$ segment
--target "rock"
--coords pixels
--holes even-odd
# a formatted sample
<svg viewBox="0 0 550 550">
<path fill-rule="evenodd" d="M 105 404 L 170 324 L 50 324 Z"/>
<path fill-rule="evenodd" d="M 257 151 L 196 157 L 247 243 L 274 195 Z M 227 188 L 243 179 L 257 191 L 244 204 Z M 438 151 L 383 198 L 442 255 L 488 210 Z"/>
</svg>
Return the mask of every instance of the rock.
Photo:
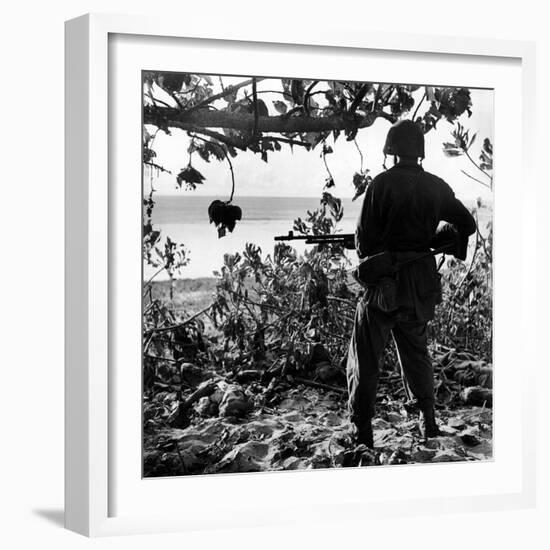
<svg viewBox="0 0 550 550">
<path fill-rule="evenodd" d="M 447 423 L 449 427 L 453 428 L 456 430 L 458 430 L 462 428 L 466 425 L 463 419 L 458 417 L 454 417 L 449 419 Z"/>
<path fill-rule="evenodd" d="M 461 397 L 464 403 L 468 405 L 483 406 L 484 404 L 489 407 L 492 407 L 492 390 L 478 386 L 473 386 L 464 389 L 461 393 Z"/>
<path fill-rule="evenodd" d="M 380 430 L 387 430 L 392 428 L 392 425 L 388 422 L 382 419 L 378 418 L 372 421 L 372 425 L 373 429 Z"/>
<path fill-rule="evenodd" d="M 431 462 L 435 455 L 436 455 L 436 451 L 430 449 L 424 448 L 419 448 L 411 454 L 411 459 L 415 462 L 420 462 L 422 463 L 427 462 Z"/>
<path fill-rule="evenodd" d="M 405 417 L 398 413 L 394 412 L 388 412 L 386 416 L 388 421 L 393 424 L 396 424 L 402 422 L 406 420 Z"/>
<path fill-rule="evenodd" d="M 375 452 L 371 449 L 367 448 L 363 443 L 352 450 L 345 451 L 342 466 L 345 467 L 357 467 L 366 466 L 375 464 L 376 460 L 376 456 Z"/>
<path fill-rule="evenodd" d="M 201 383 L 207 380 L 211 377 L 211 373 L 202 368 L 198 367 L 191 363 L 181 363 L 179 367 L 181 384 L 192 388 L 196 388 Z"/>
<path fill-rule="evenodd" d="M 266 470 L 269 457 L 269 444 L 255 441 L 248 441 L 248 442 L 238 445 L 223 457 L 219 463 L 213 467 L 213 471 L 218 472 L 250 472 Z"/>
<path fill-rule="evenodd" d="M 311 447 L 314 452 L 312 459 L 312 465 L 316 468 L 332 467 L 337 466 L 343 466 L 345 451 L 344 447 L 339 444 L 331 438 L 332 439 L 327 439 Z"/>
<path fill-rule="evenodd" d="M 309 359 L 309 363 L 311 367 L 315 367 L 322 363 L 326 363 L 330 364 L 331 360 L 331 356 L 326 349 L 322 344 L 317 343 L 312 346 Z"/>
<path fill-rule="evenodd" d="M 390 456 L 387 463 L 390 465 L 397 464 L 406 464 L 409 462 L 409 458 L 402 450 L 398 449 L 399 450 L 394 451 Z"/>
<path fill-rule="evenodd" d="M 286 413 L 281 416 L 281 420 L 292 423 L 300 423 L 304 422 L 304 416 L 301 414 L 297 412 L 290 412 Z"/>
<path fill-rule="evenodd" d="M 250 409 L 250 403 L 241 387 L 235 384 L 232 384 L 227 387 L 219 406 L 219 415 L 225 417 L 241 417 L 246 415 Z"/>
<path fill-rule="evenodd" d="M 334 367 L 328 362 L 322 362 L 315 366 L 315 378 L 324 383 L 329 384 L 335 384 L 343 379 L 343 373 L 338 368 Z"/>
<path fill-rule="evenodd" d="M 450 436 L 455 435 L 458 431 L 458 430 L 454 428 L 447 425 L 441 425 L 439 428 L 441 433 L 446 436 Z"/>
<path fill-rule="evenodd" d="M 223 398 L 225 391 L 227 388 L 218 387 L 210 397 L 211 401 L 219 405 L 221 402 Z"/>
<path fill-rule="evenodd" d="M 294 456 L 290 456 L 283 461 L 281 465 L 282 469 L 287 470 L 296 470 L 300 468 L 302 462 L 299 458 Z"/>
<path fill-rule="evenodd" d="M 217 416 L 218 412 L 218 405 L 214 402 L 208 397 L 202 397 L 198 402 L 195 408 L 198 414 L 204 417 L 213 416 Z"/>
<path fill-rule="evenodd" d="M 374 442 L 375 446 L 382 446 L 385 440 L 391 438 L 391 436 L 395 435 L 396 431 L 395 429 L 381 429 L 383 430 L 378 430 L 374 431 L 373 436 L 374 434 Z"/>
<path fill-rule="evenodd" d="M 341 416 L 333 412 L 327 412 L 321 416 L 320 420 L 323 425 L 331 427 L 338 426 L 342 424 L 343 420 Z"/>
<path fill-rule="evenodd" d="M 463 461 L 464 457 L 461 456 L 452 450 L 448 449 L 439 452 L 432 458 L 431 462 L 439 463 L 442 462 L 446 462 Z"/>
<path fill-rule="evenodd" d="M 474 435 L 470 433 L 464 433 L 460 435 L 460 439 L 462 440 L 464 444 L 470 447 L 474 447 L 480 444 L 480 440 Z"/>
<path fill-rule="evenodd" d="M 406 448 L 410 449 L 413 443 L 414 438 L 412 434 L 406 433 L 402 435 L 397 435 L 392 438 L 391 442 L 392 446 L 397 446 L 401 448 Z"/>
<path fill-rule="evenodd" d="M 283 424 L 275 420 L 263 418 L 263 419 L 254 421 L 247 424 L 246 428 L 252 435 L 265 438 L 271 437 L 275 432 L 283 428 Z"/>
<path fill-rule="evenodd" d="M 289 410 L 302 411 L 310 405 L 310 401 L 305 398 L 300 396 L 295 396 L 293 397 L 289 397 L 281 401 L 278 408 L 284 410 Z"/>
<path fill-rule="evenodd" d="M 241 371 L 236 374 L 236 380 L 240 383 L 247 383 L 252 381 L 257 380 L 261 377 L 263 371 L 254 369 L 245 370 Z"/>
</svg>

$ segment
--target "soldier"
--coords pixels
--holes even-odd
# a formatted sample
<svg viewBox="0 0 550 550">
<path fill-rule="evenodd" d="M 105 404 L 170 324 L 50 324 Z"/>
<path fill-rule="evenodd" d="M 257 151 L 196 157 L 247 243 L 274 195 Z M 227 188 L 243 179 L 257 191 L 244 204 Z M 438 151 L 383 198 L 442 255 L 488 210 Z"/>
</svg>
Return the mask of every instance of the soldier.
<svg viewBox="0 0 550 550">
<path fill-rule="evenodd" d="M 424 157 L 424 136 L 420 128 L 410 120 L 401 120 L 390 128 L 384 148 L 384 155 L 394 155 L 395 166 L 376 176 L 366 191 L 355 235 L 355 246 L 360 259 L 388 250 L 397 261 L 414 260 L 399 270 L 393 296 L 396 310 L 384 310 L 374 298 L 374 289 L 368 286 L 356 309 L 354 328 L 347 357 L 347 372 L 350 420 L 355 425 L 356 441 L 373 448 L 373 435 L 371 421 L 375 412 L 375 403 L 381 358 L 391 333 L 395 342 L 406 388 L 414 397 L 420 413 L 419 429 L 424 437 L 433 437 L 439 434 L 434 411 L 434 389 L 433 370 L 427 347 L 427 322 L 434 317 L 435 306 L 441 299 L 440 277 L 437 270 L 435 256 L 425 254 L 443 243 L 453 233 L 456 239 L 453 254 L 460 259 L 466 259 L 468 237 L 476 231 L 475 220 L 447 183 L 436 176 L 424 171 L 421 162 Z M 436 231 L 441 220 L 453 224 L 442 231 Z"/>
</svg>

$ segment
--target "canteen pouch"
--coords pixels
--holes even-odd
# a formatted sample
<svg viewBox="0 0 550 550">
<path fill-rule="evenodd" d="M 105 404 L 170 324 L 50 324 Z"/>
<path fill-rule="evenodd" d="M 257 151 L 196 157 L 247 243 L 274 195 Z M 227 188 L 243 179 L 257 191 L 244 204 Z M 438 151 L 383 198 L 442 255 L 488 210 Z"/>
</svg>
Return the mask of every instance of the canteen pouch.
<svg viewBox="0 0 550 550">
<path fill-rule="evenodd" d="M 398 309 L 397 300 L 397 277 L 382 277 L 375 286 L 369 287 L 367 291 L 367 303 L 380 311 L 387 313 L 392 313 Z"/>
<path fill-rule="evenodd" d="M 369 305 L 383 312 L 389 313 L 397 310 L 397 276 L 398 266 L 393 255 L 389 252 L 383 252 L 372 256 L 362 261 L 356 269 L 354 275 L 356 279 L 361 284 L 366 287 L 366 300 Z"/>
</svg>

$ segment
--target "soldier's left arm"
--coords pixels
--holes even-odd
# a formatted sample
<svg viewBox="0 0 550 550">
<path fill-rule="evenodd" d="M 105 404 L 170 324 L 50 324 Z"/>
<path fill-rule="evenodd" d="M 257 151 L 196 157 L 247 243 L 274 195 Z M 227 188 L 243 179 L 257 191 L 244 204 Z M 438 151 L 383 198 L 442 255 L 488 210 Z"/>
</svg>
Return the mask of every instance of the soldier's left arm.
<svg viewBox="0 0 550 550">
<path fill-rule="evenodd" d="M 470 212 L 461 201 L 457 199 L 453 191 L 449 185 L 443 182 L 443 197 L 440 215 L 442 221 L 450 222 L 458 231 L 459 237 L 458 249 L 455 255 L 458 259 L 465 260 L 467 254 L 468 242 L 469 236 L 475 233 L 477 228 L 475 219 Z"/>
<path fill-rule="evenodd" d="M 379 177 L 375 177 L 373 181 L 367 187 L 364 198 L 355 233 L 355 247 L 360 259 L 364 258 L 371 254 L 374 245 L 378 237 L 378 231 L 379 225 L 377 213 L 375 207 L 375 203 L 374 190 Z"/>
</svg>

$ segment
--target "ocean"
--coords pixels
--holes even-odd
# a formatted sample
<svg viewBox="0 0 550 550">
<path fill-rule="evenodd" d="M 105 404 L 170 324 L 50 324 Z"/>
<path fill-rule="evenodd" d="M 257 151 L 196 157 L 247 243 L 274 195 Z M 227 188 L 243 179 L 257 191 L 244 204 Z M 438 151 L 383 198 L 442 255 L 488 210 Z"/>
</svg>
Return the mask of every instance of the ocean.
<svg viewBox="0 0 550 550">
<path fill-rule="evenodd" d="M 223 264 L 223 254 L 241 252 L 249 241 L 259 246 L 264 254 L 273 254 L 274 236 L 286 234 L 292 229 L 294 220 L 299 217 L 305 219 L 308 210 L 313 210 L 319 207 L 319 197 L 235 197 L 234 202 L 242 208 L 243 218 L 236 226 L 233 232 L 219 239 L 215 225 L 209 224 L 208 207 L 215 197 L 194 196 L 189 194 L 155 196 L 155 206 L 153 210 L 152 220 L 154 228 L 161 231 L 161 238 L 168 236 L 177 243 L 184 243 L 188 252 L 189 262 L 175 278 L 188 278 L 211 277 L 214 271 L 219 270 Z M 361 206 L 363 196 L 356 200 L 342 199 L 344 216 L 338 226 L 342 233 L 354 233 Z M 289 242 L 299 253 L 304 251 L 307 245 L 300 241 Z M 156 270 L 144 264 L 144 277 L 147 281 Z M 162 272 L 154 280 L 163 280 L 168 278 L 166 273 Z M 490 210 L 485 216 L 490 218 Z"/>
</svg>

